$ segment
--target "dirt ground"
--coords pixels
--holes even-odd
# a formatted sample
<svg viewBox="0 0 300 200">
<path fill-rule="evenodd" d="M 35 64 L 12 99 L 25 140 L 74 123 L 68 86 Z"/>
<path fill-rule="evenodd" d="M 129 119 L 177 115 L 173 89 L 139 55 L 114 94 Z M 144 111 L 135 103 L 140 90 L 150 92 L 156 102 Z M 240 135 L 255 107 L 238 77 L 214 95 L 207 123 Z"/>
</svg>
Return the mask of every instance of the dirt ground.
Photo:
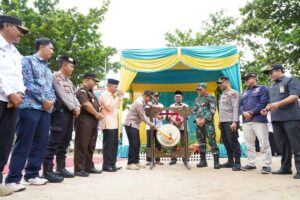
<svg viewBox="0 0 300 200">
<path fill-rule="evenodd" d="M 204 200 L 233 200 L 237 199 L 250 200 L 300 200 L 300 180 L 293 179 L 291 175 L 263 175 L 260 173 L 261 167 L 261 158 L 257 163 L 257 169 L 253 171 L 246 171 L 234 172 L 230 169 L 222 169 L 216 170 L 212 168 L 213 164 L 212 160 L 208 161 L 209 167 L 200 169 L 196 168 L 196 162 L 190 162 L 192 168 L 189 172 L 180 161 L 175 166 L 169 166 L 167 162 L 162 166 L 156 166 L 153 170 L 147 169 L 132 171 L 126 170 L 126 160 L 119 161 L 118 166 L 124 167 L 116 173 L 109 173 L 105 172 L 98 175 L 92 175 L 87 178 L 75 177 L 77 178 L 67 179 L 61 184 L 48 184 L 44 186 L 27 186 L 26 191 L 17 193 L 1 199 L 20 200 L 34 199 L 37 200 L 77 200 L 81 199 L 90 200 L 98 199 L 105 200 L 149 200 L 183 200 L 201 199 Z M 273 157 L 272 169 L 277 170 L 280 165 L 280 158 Z M 241 159 L 244 165 L 247 159 Z M 224 163 L 227 159 L 221 159 Z M 96 166 L 100 169 L 100 164 Z"/>
</svg>

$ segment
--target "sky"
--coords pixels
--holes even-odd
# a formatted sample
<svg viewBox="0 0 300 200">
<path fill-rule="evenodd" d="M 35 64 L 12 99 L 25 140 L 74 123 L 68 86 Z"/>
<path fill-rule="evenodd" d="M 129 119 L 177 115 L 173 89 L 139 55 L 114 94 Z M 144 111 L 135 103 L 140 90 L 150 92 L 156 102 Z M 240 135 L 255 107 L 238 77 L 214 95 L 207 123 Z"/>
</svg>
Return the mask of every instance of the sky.
<svg viewBox="0 0 300 200">
<path fill-rule="evenodd" d="M 208 19 L 208 15 L 224 9 L 226 15 L 237 17 L 239 16 L 239 8 L 245 6 L 248 0 L 112 0 L 108 10 L 108 11 L 105 15 L 105 20 L 100 26 L 100 31 L 102 34 L 103 45 L 115 47 L 119 53 L 109 60 L 113 62 L 120 60 L 120 53 L 123 49 L 142 48 L 161 48 L 166 47 L 165 33 L 170 32 L 174 32 L 175 29 L 186 30 L 191 29 L 194 31 L 200 31 L 201 21 Z M 90 8 L 96 7 L 100 8 L 102 4 L 103 0 L 60 0 L 59 8 L 68 8 L 77 7 L 80 12 L 86 14 Z M 117 76 L 117 75 L 109 71 L 108 78 Z"/>
</svg>

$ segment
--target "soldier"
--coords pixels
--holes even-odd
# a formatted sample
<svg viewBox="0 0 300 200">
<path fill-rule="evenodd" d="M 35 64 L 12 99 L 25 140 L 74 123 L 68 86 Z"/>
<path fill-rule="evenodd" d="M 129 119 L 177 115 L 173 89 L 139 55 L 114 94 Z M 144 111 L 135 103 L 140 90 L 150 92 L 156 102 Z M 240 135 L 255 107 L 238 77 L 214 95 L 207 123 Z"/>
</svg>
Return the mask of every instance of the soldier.
<svg viewBox="0 0 300 200">
<path fill-rule="evenodd" d="M 219 127 L 221 130 L 221 137 L 227 151 L 228 155 L 228 162 L 220 166 L 226 168 L 232 168 L 233 171 L 241 171 L 241 165 L 240 160 L 241 154 L 240 145 L 238 139 L 239 135 L 238 134 L 239 108 L 239 97 L 237 91 L 231 89 L 228 77 L 223 76 L 216 82 L 223 91 L 219 101 Z"/>
<path fill-rule="evenodd" d="M 267 122 L 267 117 L 260 114 L 260 111 L 265 108 L 269 101 L 269 96 L 266 87 L 257 84 L 256 74 L 252 73 L 248 73 L 245 77 L 241 78 L 246 82 L 247 88 L 244 92 L 241 98 L 240 103 L 240 113 L 243 117 L 243 123 L 242 125 L 244 138 L 247 149 L 248 157 L 247 159 L 248 161 L 247 165 L 242 168 L 248 170 L 256 169 L 255 163 L 256 159 L 255 142 L 257 136 L 260 146 L 261 154 L 263 162 L 263 166 L 261 172 L 262 174 L 266 174 L 271 173 L 271 160 L 272 162 L 271 150 L 269 140 L 269 135 Z"/>
<path fill-rule="evenodd" d="M 102 170 L 108 172 L 115 172 L 122 167 L 116 167 L 117 156 L 118 146 L 118 127 L 119 123 L 118 116 L 118 109 L 120 105 L 123 96 L 123 92 L 119 91 L 118 88 L 119 81 L 114 79 L 107 79 L 107 89 L 100 96 L 99 100 L 102 106 L 102 113 L 105 117 L 101 120 L 100 124 L 103 134 L 103 161 Z"/>
<path fill-rule="evenodd" d="M 88 177 L 90 173 L 101 173 L 102 171 L 95 168 L 93 161 L 93 155 L 96 145 L 97 138 L 98 134 L 98 122 L 103 118 L 103 114 L 101 114 L 101 108 L 96 96 L 93 92 L 94 87 L 99 80 L 96 79 L 96 75 L 91 73 L 84 74 L 84 79 L 83 86 L 75 93 L 81 105 L 81 111 L 79 116 L 75 120 L 75 131 L 76 133 L 75 138 L 74 161 L 74 166 L 75 176 Z"/>
<path fill-rule="evenodd" d="M 53 74 L 53 84 L 57 98 L 54 107 L 51 118 L 51 129 L 47 152 L 43 164 L 43 177 L 47 179 L 50 182 L 55 182 L 55 183 L 63 181 L 63 178 L 71 178 L 75 176 L 72 173 L 65 169 L 65 161 L 66 157 L 67 149 L 72 138 L 73 126 L 73 117 L 77 117 L 80 113 L 80 105 L 76 97 L 75 90 L 72 82 L 69 78 L 73 72 L 76 63 L 74 59 L 70 57 L 66 56 L 60 56 L 58 59 L 59 71 Z M 57 166 L 56 170 L 57 174 L 53 172 L 53 160 L 55 155 L 56 157 L 56 162 Z"/>
<path fill-rule="evenodd" d="M 139 163 L 140 141 L 139 128 L 142 121 L 144 122 L 153 128 L 156 129 L 156 128 L 155 124 L 151 122 L 149 118 L 146 116 L 145 111 L 146 106 L 150 101 L 153 94 L 153 91 L 147 90 L 145 90 L 142 97 L 137 98 L 136 100 L 131 106 L 129 110 L 125 121 L 125 125 L 126 133 L 128 138 L 129 144 L 128 164 L 126 168 L 126 169 L 131 170 L 138 170 L 147 167 Z"/>
<path fill-rule="evenodd" d="M 297 172 L 294 176 L 294 179 L 300 179 L 300 107 L 299 103 L 300 91 L 300 82 L 297 78 L 293 77 L 288 77 L 284 75 L 283 68 L 281 64 L 273 64 L 270 68 L 264 71 L 264 73 L 269 75 L 274 82 L 268 89 L 270 97 L 270 104 L 267 105 L 266 108 L 261 111 L 261 114 L 267 115 L 268 111 L 271 111 L 271 118 L 274 131 L 275 138 L 278 144 L 279 149 L 282 154 L 281 164 L 281 168 L 277 171 L 273 171 L 272 174 L 282 175 L 287 174 L 293 174 L 291 169 L 292 165 L 292 151 L 294 154 L 295 167 Z"/>
<path fill-rule="evenodd" d="M 171 124 L 175 125 L 180 130 L 181 138 L 181 143 L 185 142 L 184 141 L 184 117 L 179 115 L 171 115 L 170 117 L 169 115 L 169 119 L 171 123 Z M 189 107 L 188 105 L 182 102 L 183 100 L 182 92 L 180 91 L 175 91 L 174 96 L 175 103 L 171 104 L 170 107 Z M 170 162 L 169 165 L 175 165 L 177 162 L 177 158 L 172 157 Z M 177 149 L 177 145 L 173 147 L 172 150 L 174 153 Z M 183 161 L 184 163 L 186 162 L 183 157 Z M 169 112 L 172 113 L 173 113 L 173 111 Z"/>
<path fill-rule="evenodd" d="M 206 156 L 206 138 L 208 138 L 208 141 L 211 147 L 211 150 L 214 157 L 214 169 L 220 169 L 218 149 L 215 138 L 214 116 L 216 109 L 216 101 L 214 96 L 208 94 L 207 89 L 207 83 L 199 83 L 197 86 L 197 91 L 199 96 L 196 98 L 194 103 L 195 107 L 196 117 L 195 121 L 197 126 L 197 136 L 199 140 L 200 150 L 200 154 L 201 158 L 199 164 L 197 164 L 197 168 L 207 167 Z"/>
</svg>

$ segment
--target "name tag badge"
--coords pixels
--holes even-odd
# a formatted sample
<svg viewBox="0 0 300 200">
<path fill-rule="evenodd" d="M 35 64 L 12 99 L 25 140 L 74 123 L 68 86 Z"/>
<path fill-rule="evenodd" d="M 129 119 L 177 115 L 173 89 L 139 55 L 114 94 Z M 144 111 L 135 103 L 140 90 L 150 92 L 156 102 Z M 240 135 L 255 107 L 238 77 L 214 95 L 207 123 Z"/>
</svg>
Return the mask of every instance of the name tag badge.
<svg viewBox="0 0 300 200">
<path fill-rule="evenodd" d="M 280 86 L 279 90 L 280 88 L 280 93 L 285 93 L 285 91 L 284 86 Z"/>
</svg>

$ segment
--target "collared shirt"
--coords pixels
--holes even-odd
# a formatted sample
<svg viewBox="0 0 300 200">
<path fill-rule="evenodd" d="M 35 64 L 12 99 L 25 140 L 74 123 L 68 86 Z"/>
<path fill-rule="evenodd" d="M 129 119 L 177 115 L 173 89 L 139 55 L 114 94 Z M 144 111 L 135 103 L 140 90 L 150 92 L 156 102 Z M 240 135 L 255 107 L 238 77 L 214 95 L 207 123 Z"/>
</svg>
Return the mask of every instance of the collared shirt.
<svg viewBox="0 0 300 200">
<path fill-rule="evenodd" d="M 163 121 L 164 117 L 162 117 L 162 119 L 153 118 L 153 122 L 156 126 L 157 127 L 159 128 L 160 127 L 163 125 Z M 150 105 L 154 107 L 163 108 L 164 106 L 164 105 L 158 102 L 156 103 L 150 103 Z M 150 130 L 150 126 L 148 124 L 146 127 L 146 130 Z M 165 111 L 161 112 L 164 113 L 165 113 Z"/>
<path fill-rule="evenodd" d="M 219 121 L 222 122 L 238 122 L 239 120 L 239 97 L 237 91 L 233 90 L 234 89 L 230 89 L 228 90 L 223 92 L 220 98 L 219 103 Z"/>
<path fill-rule="evenodd" d="M 27 108 L 31 109 L 44 110 L 42 105 L 45 100 L 49 100 L 55 102 L 56 98 L 53 86 L 53 76 L 49 66 L 48 62 L 39 57 L 37 54 L 29 56 L 25 56 L 22 60 L 22 66 L 23 78 L 26 89 L 25 94 L 24 100 L 20 106 L 20 108 Z"/>
<path fill-rule="evenodd" d="M 61 100 L 63 105 L 69 110 L 71 111 L 77 107 L 81 106 L 76 96 L 75 89 L 75 88 L 71 80 L 67 77 L 62 74 L 63 73 L 59 71 L 53 73 L 53 86 L 55 90 L 57 97 L 57 99 L 56 104 L 58 100 Z"/>
<path fill-rule="evenodd" d="M 270 99 L 270 103 L 274 103 L 282 100 L 290 96 L 291 95 L 296 95 L 300 98 L 300 83 L 298 79 L 294 77 L 290 77 L 282 76 L 281 78 L 276 81 L 268 88 Z M 277 121 L 289 121 L 300 120 L 300 110 L 299 103 L 300 102 L 296 101 L 294 102 L 280 107 L 276 110 L 271 111 L 271 118 L 272 122 Z"/>
<path fill-rule="evenodd" d="M 125 125 L 135 128 L 139 129 L 140 125 L 140 124 L 142 121 L 151 126 L 153 124 L 150 120 L 146 115 L 145 113 L 146 103 L 143 98 L 144 97 L 140 97 L 136 99 L 136 100 L 131 106 L 129 110 L 125 121 Z"/>
<path fill-rule="evenodd" d="M 8 100 L 7 96 L 13 93 L 20 92 L 24 93 L 25 92 L 25 88 L 23 80 L 22 69 L 21 62 L 22 56 L 13 44 L 9 44 L 3 37 L 0 33 L 0 101 L 3 101 L 8 102 Z"/>
<path fill-rule="evenodd" d="M 100 105 L 98 100 L 92 89 L 90 89 L 83 85 L 83 86 L 76 91 L 76 96 L 78 99 L 81 105 L 87 102 L 90 102 L 95 110 L 98 112 L 100 111 Z M 90 127 L 97 127 L 98 123 L 98 120 L 82 106 L 81 109 L 80 115 L 77 117 L 75 122 L 78 121 L 79 121 Z"/>
<path fill-rule="evenodd" d="M 243 119 L 243 123 L 252 122 L 258 122 L 267 123 L 267 117 L 260 114 L 260 111 L 265 108 L 269 101 L 269 96 L 267 88 L 263 86 L 259 85 L 254 85 L 253 87 L 249 88 L 249 87 L 246 89 L 241 97 L 240 102 L 240 114 L 244 114 L 242 113 L 248 111 L 253 113 L 253 117 L 249 120 L 245 120 L 244 116 Z"/>
<path fill-rule="evenodd" d="M 216 109 L 216 101 L 215 97 L 209 94 L 207 94 L 203 96 L 199 96 L 195 99 L 194 104 L 196 114 L 196 118 L 199 118 L 204 119 L 208 122 L 213 122 L 214 118 L 213 119 Z"/>
<path fill-rule="evenodd" d="M 102 107 L 102 113 L 104 116 L 105 117 L 101 120 L 100 125 L 101 129 L 118 129 L 118 109 L 120 105 L 121 101 L 121 98 L 118 97 L 113 95 L 110 91 L 106 90 L 100 95 L 99 100 L 100 103 Z"/>
<path fill-rule="evenodd" d="M 180 115 L 170 115 L 169 118 L 170 120 L 179 121 L 181 122 L 180 125 L 180 126 L 175 125 L 172 121 L 171 121 L 171 125 L 172 124 L 178 127 L 180 131 L 181 130 L 184 130 L 184 117 Z M 183 103 L 174 103 L 169 106 L 171 107 L 190 107 L 187 104 Z M 169 111 L 169 113 L 174 113 L 173 111 Z"/>
</svg>

